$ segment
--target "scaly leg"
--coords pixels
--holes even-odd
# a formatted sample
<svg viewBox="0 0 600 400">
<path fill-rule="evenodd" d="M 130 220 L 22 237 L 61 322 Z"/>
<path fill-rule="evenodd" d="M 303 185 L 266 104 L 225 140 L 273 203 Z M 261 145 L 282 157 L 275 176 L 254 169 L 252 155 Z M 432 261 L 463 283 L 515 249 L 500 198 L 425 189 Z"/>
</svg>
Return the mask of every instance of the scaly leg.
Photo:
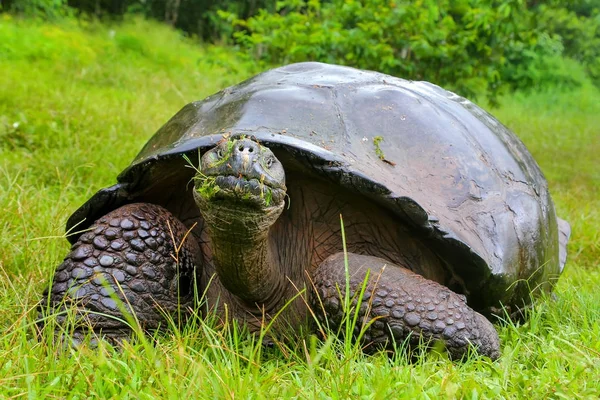
<svg viewBox="0 0 600 400">
<path fill-rule="evenodd" d="M 358 255 L 350 253 L 348 257 L 350 281 L 350 294 L 352 298 L 360 292 L 368 270 L 370 270 L 366 291 L 358 306 L 360 310 L 360 322 L 365 316 L 369 322 L 374 319 L 373 323 L 368 327 L 362 340 L 363 344 L 376 346 L 391 349 L 393 341 L 401 346 L 408 337 L 409 344 L 443 342 L 452 358 L 459 358 L 468 352 L 470 344 L 480 354 L 496 359 L 500 355 L 498 334 L 491 323 L 483 316 L 473 310 L 467 305 L 464 297 L 437 283 L 377 257 Z M 344 319 L 344 297 L 346 281 L 343 253 L 337 253 L 326 259 L 319 267 L 313 279 L 317 296 L 313 296 L 313 306 L 323 323 L 326 317 L 330 327 L 337 328 Z M 354 335 L 358 334 L 360 326 L 355 329 Z M 356 297 L 352 306 L 357 306 Z"/>
<path fill-rule="evenodd" d="M 194 304 L 194 293 L 195 275 L 201 271 L 195 271 L 198 245 L 191 234 L 186 237 L 187 228 L 164 208 L 150 204 L 137 203 L 124 206 L 107 214 L 95 222 L 90 231 L 82 234 L 55 273 L 51 287 L 45 294 L 41 304 L 42 310 L 63 311 L 72 304 L 76 305 L 77 324 L 73 338 L 76 342 L 91 328 L 114 343 L 130 336 L 131 330 L 122 311 L 135 316 L 144 330 L 153 330 L 167 325 L 167 315 L 177 321 L 179 317 L 186 318 Z M 58 316 L 59 325 L 65 322 L 65 316 Z"/>
</svg>

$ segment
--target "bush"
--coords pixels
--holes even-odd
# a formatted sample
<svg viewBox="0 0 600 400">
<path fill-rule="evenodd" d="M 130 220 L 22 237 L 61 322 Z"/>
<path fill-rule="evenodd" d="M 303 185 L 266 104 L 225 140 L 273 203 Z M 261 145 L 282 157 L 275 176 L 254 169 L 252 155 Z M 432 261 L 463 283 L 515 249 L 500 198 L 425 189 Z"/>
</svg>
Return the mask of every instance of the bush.
<svg viewBox="0 0 600 400">
<path fill-rule="evenodd" d="M 0 11 L 5 10 L 24 15 L 49 20 L 55 20 L 70 14 L 70 10 L 67 4 L 67 0 L 5 0 L 4 2 L 0 1 Z"/>
<path fill-rule="evenodd" d="M 257 60 L 263 69 L 279 64 L 311 60 L 341 64 L 380 71 L 409 79 L 428 80 L 470 97 L 485 93 L 493 101 L 501 91 L 559 86 L 568 88 L 580 85 L 584 78 L 569 73 L 568 67 L 573 65 L 565 56 L 583 65 L 586 74 L 600 84 L 600 0 L 285 0 L 194 0 L 0 0 L 0 9 L 53 20 L 76 11 L 84 16 L 120 18 L 130 13 L 164 21 L 194 37 L 222 44 L 234 43 Z"/>
<path fill-rule="evenodd" d="M 550 32 L 561 40 L 564 50 L 563 54 L 582 63 L 586 69 L 588 75 L 598 82 L 600 81 L 600 1 L 579 1 L 558 3 L 566 3 L 564 7 L 543 4 L 535 9 L 538 19 L 538 24 L 541 30 Z M 595 8 L 591 6 L 595 2 Z"/>
<path fill-rule="evenodd" d="M 195 0 L 191 1 L 177 0 L 68 0 L 69 5 L 83 13 L 100 17 L 115 17 L 120 18 L 127 14 L 136 14 L 162 21 L 187 33 L 191 36 L 196 36 L 207 41 L 221 41 L 231 37 L 233 32 L 230 24 L 218 17 L 218 11 L 224 11 L 235 14 L 240 18 L 247 18 L 253 15 L 260 9 L 275 11 L 275 0 Z"/>
<path fill-rule="evenodd" d="M 560 54 L 560 38 L 541 34 L 536 29 L 534 16 L 520 0 L 493 1 L 489 0 L 420 0 L 414 1 L 390 0 L 333 0 L 328 2 L 315 0 L 288 0 L 278 2 L 276 14 L 261 10 L 256 16 L 235 22 L 241 29 L 235 36 L 237 43 L 260 61 L 270 64 L 280 64 L 308 60 L 343 64 L 365 69 L 377 70 L 409 79 L 433 81 L 469 97 L 486 92 L 493 100 L 506 85 L 517 88 L 531 84 L 535 79 L 535 69 L 515 68 L 514 64 L 522 63 L 544 65 L 543 58 Z"/>
</svg>

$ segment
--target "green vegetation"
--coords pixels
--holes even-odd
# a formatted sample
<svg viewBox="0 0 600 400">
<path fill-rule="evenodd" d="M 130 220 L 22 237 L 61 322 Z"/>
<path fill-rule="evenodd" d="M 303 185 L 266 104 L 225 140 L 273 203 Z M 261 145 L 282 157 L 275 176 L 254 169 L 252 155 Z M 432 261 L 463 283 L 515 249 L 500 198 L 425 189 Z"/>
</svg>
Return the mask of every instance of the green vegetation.
<svg viewBox="0 0 600 400">
<path fill-rule="evenodd" d="M 261 198 L 265 200 L 264 201 L 266 206 L 270 206 L 270 205 L 272 201 L 273 197 L 272 189 L 265 185 L 261 179 L 261 187 L 260 185 L 261 193 Z"/>
<path fill-rule="evenodd" d="M 380 146 L 381 146 L 381 142 L 383 141 L 383 137 L 381 136 L 375 136 L 373 139 L 373 143 L 376 155 L 382 160 L 386 159 L 385 158 L 385 156 Z"/>
<path fill-rule="evenodd" d="M 202 196 L 202 198 L 209 200 L 220 191 L 220 189 L 216 182 L 215 178 L 207 177 L 203 175 L 196 175 L 193 180 L 199 183 L 195 183 L 195 187 L 198 194 Z"/>
<path fill-rule="evenodd" d="M 116 175 L 127 166 L 152 133 L 184 105 L 257 73 L 256 67 L 227 47 L 200 47 L 164 26 L 135 19 L 109 26 L 69 19 L 54 25 L 0 15 L 0 225 L 0 388 L 0 397 L 59 398 L 367 398 L 598 398 L 600 394 L 600 291 L 600 235 L 600 170 L 597 159 L 600 149 L 600 93 L 586 78 L 585 66 L 569 63 L 567 72 L 582 79 L 581 86 L 568 91 L 563 88 L 502 98 L 502 106 L 493 112 L 522 137 L 548 177 L 559 215 L 571 222 L 573 229 L 569 262 L 555 292 L 557 298 L 540 300 L 525 324 L 499 326 L 503 355 L 496 363 L 474 357 L 461 364 L 448 361 L 443 354 L 422 354 L 413 364 L 402 357 L 364 356 L 353 346 L 337 342 L 332 336 L 322 342 L 312 338 L 267 350 L 238 328 L 220 329 L 211 321 L 160 336 L 152 346 L 142 338 L 119 352 L 102 345 L 99 349 L 62 350 L 47 336 L 38 341 L 34 335 L 35 305 L 68 248 L 63 226 L 70 213 L 98 189 L 114 183 Z"/>
<path fill-rule="evenodd" d="M 519 0 L 466 0 L 456 1 L 420 0 L 416 1 L 388 0 L 353 0 L 309 1 L 287 0 L 277 2 L 277 12 L 262 10 L 250 18 L 238 19 L 231 12 L 227 17 L 241 28 L 234 35 L 238 44 L 256 58 L 269 64 L 312 60 L 342 64 L 379 71 L 406 78 L 434 82 L 471 98 L 484 92 L 494 100 L 505 89 L 517 89 L 579 85 L 583 82 L 570 75 L 563 56 L 572 57 L 585 65 L 587 73 L 594 78 L 600 77 L 600 2 L 587 8 L 575 7 L 577 2 L 556 1 L 540 5 Z"/>
<path fill-rule="evenodd" d="M 215 43 L 235 44 L 264 67 L 302 61 L 321 61 L 374 70 L 410 79 L 431 81 L 470 98 L 484 93 L 492 100 L 509 90 L 537 89 L 555 86 L 580 86 L 589 77 L 600 84 L 600 0 L 363 0 L 115 0 L 0 0 L 0 9 L 53 21 L 69 15 L 77 15 L 80 19 L 97 18 L 119 20 L 131 14 L 156 19 L 179 29 L 192 37 Z M 583 76 L 574 76 L 569 73 L 572 60 L 584 66 Z"/>
</svg>

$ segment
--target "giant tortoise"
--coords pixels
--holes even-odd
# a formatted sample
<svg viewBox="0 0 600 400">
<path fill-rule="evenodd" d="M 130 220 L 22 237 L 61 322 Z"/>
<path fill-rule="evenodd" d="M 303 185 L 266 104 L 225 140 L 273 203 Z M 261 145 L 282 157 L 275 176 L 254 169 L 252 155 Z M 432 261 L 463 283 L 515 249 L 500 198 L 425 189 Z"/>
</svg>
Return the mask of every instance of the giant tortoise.
<svg viewBox="0 0 600 400">
<path fill-rule="evenodd" d="M 498 336 L 489 318 L 518 312 L 530 304 L 536 293 L 550 290 L 564 267 L 569 224 L 557 218 L 543 173 L 521 141 L 494 117 L 464 98 L 426 82 L 407 81 L 379 73 L 320 63 L 300 63 L 274 69 L 199 101 L 188 104 L 157 131 L 113 186 L 100 190 L 68 218 L 67 229 L 72 249 L 55 273 L 52 284 L 43 301 L 46 310 L 57 311 L 72 303 L 81 319 L 72 335 L 93 331 L 110 340 L 120 340 L 131 333 L 122 313 L 133 313 L 143 328 L 152 331 L 168 325 L 167 319 L 197 311 L 240 322 L 255 332 L 273 322 L 270 335 L 324 325 L 338 333 L 349 308 L 359 310 L 361 321 L 353 334 L 367 349 L 395 348 L 416 343 L 443 343 L 451 357 L 460 357 L 471 348 L 494 359 L 500 355 Z"/>
</svg>

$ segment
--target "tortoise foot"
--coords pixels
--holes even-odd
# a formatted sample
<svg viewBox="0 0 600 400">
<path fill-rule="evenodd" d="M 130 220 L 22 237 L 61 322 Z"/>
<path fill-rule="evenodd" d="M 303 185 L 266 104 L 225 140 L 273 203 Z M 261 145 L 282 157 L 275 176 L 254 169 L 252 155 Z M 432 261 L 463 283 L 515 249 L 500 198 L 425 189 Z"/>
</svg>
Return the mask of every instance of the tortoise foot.
<svg viewBox="0 0 600 400">
<path fill-rule="evenodd" d="M 90 329 L 111 341 L 120 342 L 131 330 L 131 325 L 138 323 L 143 330 L 153 330 L 168 324 L 170 319 L 176 322 L 184 321 L 194 304 L 195 269 L 198 246 L 191 235 L 186 238 L 187 228 L 165 209 L 155 205 L 138 203 L 124 206 L 98 219 L 86 233 L 82 234 L 55 273 L 51 287 L 45 293 L 41 303 L 42 312 L 58 313 L 57 317 L 59 325 L 75 322 L 75 332 L 72 338 L 76 343 Z M 75 321 L 69 321 L 64 311 L 74 307 Z"/>
<path fill-rule="evenodd" d="M 442 343 L 453 359 L 462 358 L 471 348 L 480 354 L 496 360 L 500 355 L 498 334 L 491 323 L 483 316 L 473 310 L 467 305 L 464 297 L 433 281 L 428 280 L 406 269 L 376 257 L 348 254 L 352 307 L 359 307 L 360 317 L 353 334 L 357 338 L 365 325 L 361 340 L 367 350 L 383 348 L 391 349 L 400 348 L 404 345 L 411 347 L 423 343 L 432 346 L 436 343 Z M 324 312 L 316 312 L 323 323 L 328 323 L 330 328 L 337 329 L 344 319 L 344 296 L 346 283 L 343 252 L 328 257 L 320 266 L 314 278 L 317 295 L 313 300 L 313 306 L 316 311 L 324 308 Z M 365 292 L 362 298 L 358 298 L 368 271 L 370 271 Z"/>
</svg>

